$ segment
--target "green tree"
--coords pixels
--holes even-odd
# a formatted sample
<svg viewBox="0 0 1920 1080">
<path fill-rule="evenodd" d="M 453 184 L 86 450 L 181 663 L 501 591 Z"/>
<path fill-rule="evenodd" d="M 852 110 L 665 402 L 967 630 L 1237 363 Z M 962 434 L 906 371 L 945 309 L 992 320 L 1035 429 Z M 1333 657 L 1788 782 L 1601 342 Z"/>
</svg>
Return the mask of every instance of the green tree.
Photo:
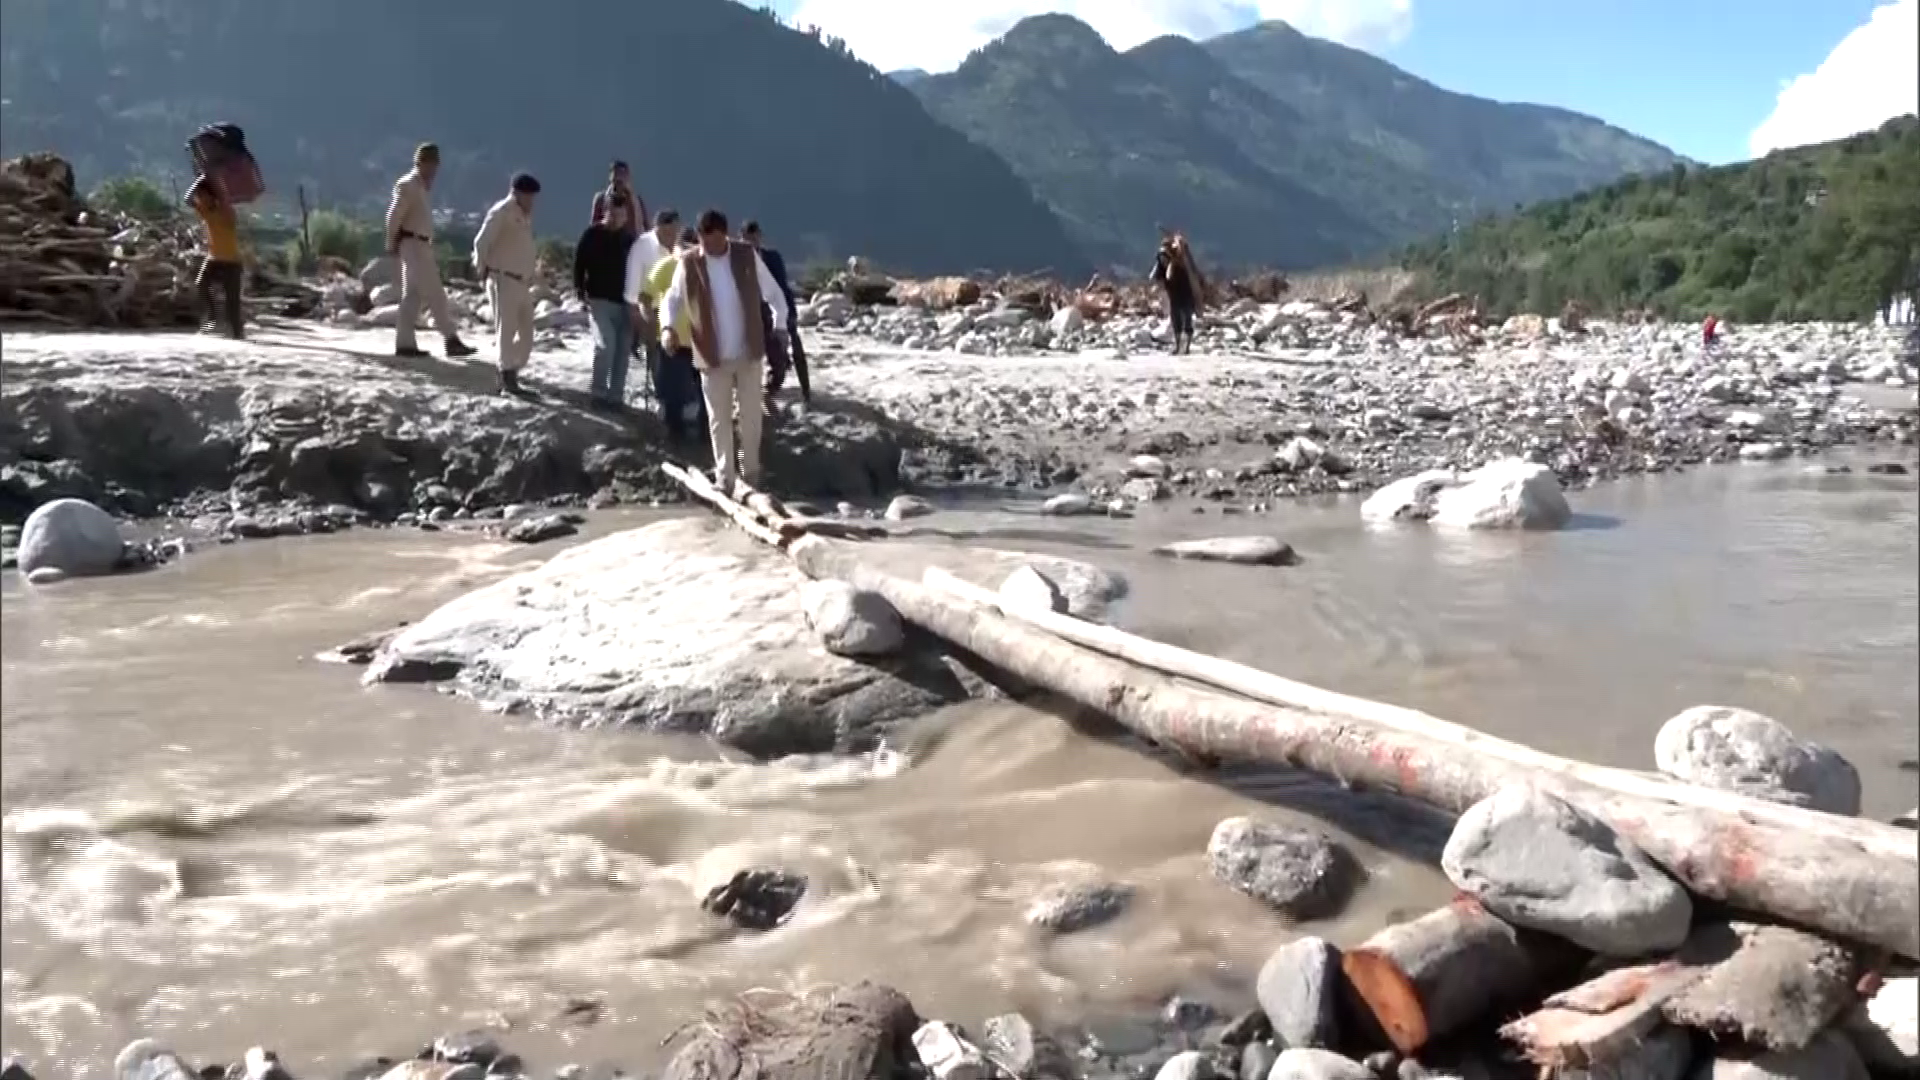
<svg viewBox="0 0 1920 1080">
<path fill-rule="evenodd" d="M 124 214 L 142 221 L 166 221 L 178 215 L 180 209 L 176 201 L 151 180 L 138 176 L 113 178 L 100 185 L 89 198 L 90 204 L 103 209 Z"/>
</svg>

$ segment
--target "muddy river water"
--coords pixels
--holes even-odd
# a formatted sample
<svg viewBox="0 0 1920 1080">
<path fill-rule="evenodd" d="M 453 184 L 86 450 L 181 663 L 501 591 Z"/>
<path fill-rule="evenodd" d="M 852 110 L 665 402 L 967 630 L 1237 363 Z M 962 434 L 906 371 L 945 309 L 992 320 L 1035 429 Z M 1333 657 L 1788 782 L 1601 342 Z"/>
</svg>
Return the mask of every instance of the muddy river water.
<svg viewBox="0 0 1920 1080">
<path fill-rule="evenodd" d="M 702 745 L 628 732 L 564 732 L 493 714 L 423 688 L 358 686 L 355 670 L 310 659 L 326 646 L 406 618 L 551 550 L 394 529 L 208 549 L 160 572 L 33 591 L 8 574 L 0 604 L 4 700 L 4 1046 L 58 1075 L 93 1076 L 129 1037 L 151 1033 L 202 1061 L 265 1042 L 318 1076 L 374 1054 L 406 1052 L 436 1031 L 493 1023 L 529 1062 L 650 1062 L 660 1040 L 718 994 L 870 976 L 902 988 L 925 1013 L 970 1023 L 1012 1007 L 1060 1020 L 1149 1006 L 1173 993 L 1241 1001 L 1262 957 L 1295 930 L 1207 877 L 1203 848 L 1220 817 L 1247 812 L 1320 819 L 1352 841 L 1371 878 L 1346 913 L 1315 931 L 1344 942 L 1447 896 L 1446 882 L 1427 865 L 1445 828 L 1403 807 L 1276 771 L 1200 776 L 1148 755 L 1089 721 L 1004 703 L 967 705 L 926 719 L 872 758 L 745 765 Z M 1257 519 L 1160 509 L 1129 522 L 1043 519 L 1013 507 L 950 511 L 920 523 L 977 542 L 1070 555 L 1122 570 L 1133 586 L 1116 617 L 1132 629 L 1340 690 L 1406 704 L 1565 755 L 1648 768 L 1656 727 L 1685 706 L 1711 702 L 1756 708 L 1845 753 L 1863 773 L 1867 814 L 1882 818 L 1915 804 L 1920 652 L 1917 492 L 1910 476 L 1814 475 L 1801 464 L 1718 469 L 1623 482 L 1576 494 L 1577 528 L 1553 535 L 1448 537 L 1423 530 L 1366 531 L 1352 502 L 1283 506 Z M 768 935 L 715 931 L 696 894 L 740 865 L 769 861 L 804 870 L 813 888 L 792 925 Z M 1024 924 L 1021 910 L 1035 888 L 1088 867 L 1138 885 L 1141 899 L 1119 922 L 1049 943 Z M 1300 566 L 1273 570 L 1158 562 L 1144 553 L 1158 541 L 1249 531 L 1276 531 L 1302 552 Z M 633 516 L 595 521 L 594 532 L 634 525 Z"/>
</svg>

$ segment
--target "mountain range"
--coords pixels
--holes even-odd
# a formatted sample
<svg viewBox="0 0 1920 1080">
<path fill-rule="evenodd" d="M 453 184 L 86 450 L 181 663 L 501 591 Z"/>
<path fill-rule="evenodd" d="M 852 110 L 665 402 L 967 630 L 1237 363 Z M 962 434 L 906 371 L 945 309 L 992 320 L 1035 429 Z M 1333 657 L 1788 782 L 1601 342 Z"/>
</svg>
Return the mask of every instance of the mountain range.
<svg viewBox="0 0 1920 1080">
<path fill-rule="evenodd" d="M 301 186 L 320 204 L 377 211 L 415 141 L 438 141 L 447 160 L 436 199 L 444 206 L 475 210 L 502 193 L 509 173 L 526 167 L 544 181 L 541 230 L 565 236 L 577 228 L 611 157 L 631 159 L 643 196 L 690 213 L 709 203 L 759 218 L 794 261 L 862 255 L 898 271 L 1142 269 L 1160 223 L 1185 229 L 1209 262 L 1298 268 L 1373 258 L 1471 219 L 1677 164 L 1674 153 L 1592 118 L 1549 107 L 1495 103 L 1442 90 L 1374 57 L 1270 23 L 1201 42 L 1171 36 L 1118 52 L 1086 24 L 1060 14 L 1026 18 L 950 73 L 877 72 L 832 38 L 726 0 L 577 0 L 530 9 L 507 0 L 337 0 L 320 8 L 277 0 L 7 0 L 0 9 L 0 154 L 52 149 L 71 158 L 86 183 L 129 171 L 181 175 L 184 138 L 206 121 L 240 122 L 278 194 Z"/>
</svg>

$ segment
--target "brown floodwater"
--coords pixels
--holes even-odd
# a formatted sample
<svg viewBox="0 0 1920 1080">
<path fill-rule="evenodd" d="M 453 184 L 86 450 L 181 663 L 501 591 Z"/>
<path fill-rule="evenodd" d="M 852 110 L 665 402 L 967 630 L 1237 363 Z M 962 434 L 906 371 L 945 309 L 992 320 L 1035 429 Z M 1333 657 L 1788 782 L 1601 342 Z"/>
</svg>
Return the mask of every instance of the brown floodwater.
<svg viewBox="0 0 1920 1080">
<path fill-rule="evenodd" d="M 1428 864 L 1445 827 L 1392 800 L 1352 795 L 1293 773 L 1244 769 L 1206 777 L 1146 754 L 1091 721 L 1004 703 L 965 705 L 925 719 L 871 758 L 742 764 L 697 743 L 628 732 L 560 732 L 417 687 L 360 688 L 356 670 L 311 659 L 328 645 L 397 622 L 548 553 L 474 537 L 392 530 L 215 547 L 155 573 L 30 590 L 8 573 L 0 599 L 4 841 L 4 1045 L 52 1075 L 101 1076 L 114 1050 L 139 1033 L 158 1036 L 196 1060 L 234 1060 L 248 1044 L 272 1044 L 304 1076 L 411 1049 L 438 1030 L 492 1024 L 532 1064 L 657 1061 L 659 1042 L 715 995 L 868 976 L 901 987 L 925 1013 L 970 1023 L 1012 1007 L 1058 1021 L 1151 1005 L 1176 992 L 1233 1003 L 1266 953 L 1297 931 L 1207 877 L 1203 847 L 1219 818 L 1249 812 L 1323 823 L 1353 843 L 1371 878 L 1341 917 L 1308 929 L 1344 942 L 1445 898 L 1447 884 Z M 1867 813 L 1882 818 L 1916 803 L 1916 776 L 1902 767 L 1920 738 L 1920 504 L 1911 477 L 1822 476 L 1784 465 L 1726 468 L 1623 482 L 1576 494 L 1577 527 L 1554 535 L 1441 535 L 1420 528 L 1367 530 L 1351 500 L 1231 518 L 1159 508 L 1131 522 L 1041 519 L 1024 507 L 973 506 L 917 522 L 920 533 L 1079 557 L 1121 570 L 1133 585 L 1115 618 L 1138 631 L 1350 693 L 1407 704 L 1563 755 L 1649 768 L 1654 731 L 1671 714 L 1699 702 L 1753 707 L 1841 750 L 1863 773 Z M 768 935 L 716 932 L 696 897 L 735 868 L 759 862 L 800 868 L 813 886 L 792 924 Z M 1023 906 L 1040 886 L 1085 873 L 1136 883 L 1141 899 L 1119 922 L 1050 942 L 1024 925 Z M 1155 561 L 1145 550 L 1164 540 L 1254 531 L 1281 534 L 1303 554 L 1298 567 L 1265 569 Z M 596 520 L 590 534 L 646 521 L 632 514 Z"/>
</svg>

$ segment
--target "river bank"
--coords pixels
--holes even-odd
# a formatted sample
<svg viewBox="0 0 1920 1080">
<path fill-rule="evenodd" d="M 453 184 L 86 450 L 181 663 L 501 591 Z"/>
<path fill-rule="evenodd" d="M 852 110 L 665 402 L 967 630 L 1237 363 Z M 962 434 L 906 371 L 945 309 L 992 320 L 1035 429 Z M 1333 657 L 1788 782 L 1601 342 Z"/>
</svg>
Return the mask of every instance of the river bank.
<svg viewBox="0 0 1920 1080">
<path fill-rule="evenodd" d="M 1078 491 L 1135 504 L 1181 494 L 1242 511 L 1300 494 L 1365 491 L 1432 467 L 1470 468 L 1508 454 L 1546 463 L 1569 485 L 1728 460 L 1766 460 L 1856 446 L 1911 447 L 1920 359 L 1898 329 L 1821 325 L 1739 327 L 1707 353 L 1688 327 L 1596 323 L 1573 334 L 1546 320 L 1516 320 L 1471 342 L 1441 333 L 1409 336 L 1314 303 L 1238 304 L 1203 317 L 1194 356 L 1157 352 L 1158 321 L 1127 315 L 1090 323 L 1069 307 L 1047 322 L 1014 308 L 858 308 L 830 293 L 803 306 L 818 398 L 804 417 L 788 402 L 768 445 L 769 484 L 786 497 L 877 506 L 898 490 Z M 591 343 L 556 309 L 531 369 L 536 401 L 497 397 L 487 363 L 392 358 L 387 332 L 343 323 L 270 322 L 246 343 L 182 334 L 8 333 L 0 402 L 0 522 L 15 524 L 52 497 L 83 497 L 126 519 L 164 516 L 204 535 L 282 535 L 495 514 L 512 507 L 642 505 L 680 497 L 657 467 L 669 455 L 656 417 L 645 408 L 615 419 L 584 408 Z M 1129 460 L 1145 453 L 1166 463 L 1162 476 L 1130 477 Z"/>
</svg>

